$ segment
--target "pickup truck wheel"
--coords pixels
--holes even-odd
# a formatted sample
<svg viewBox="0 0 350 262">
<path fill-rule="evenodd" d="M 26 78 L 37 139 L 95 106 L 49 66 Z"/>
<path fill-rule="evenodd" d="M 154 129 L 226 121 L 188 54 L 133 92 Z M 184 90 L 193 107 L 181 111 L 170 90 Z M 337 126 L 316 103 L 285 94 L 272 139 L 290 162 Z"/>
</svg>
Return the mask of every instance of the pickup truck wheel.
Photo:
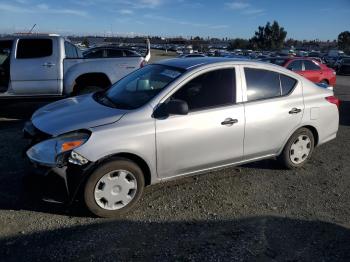
<svg viewBox="0 0 350 262">
<path fill-rule="evenodd" d="M 143 173 L 139 166 L 130 160 L 122 158 L 118 158 L 103 164 L 94 171 L 88 179 L 85 185 L 84 192 L 84 201 L 88 209 L 94 214 L 100 217 L 117 217 L 124 214 L 132 208 L 141 197 L 145 183 Z"/>
</svg>

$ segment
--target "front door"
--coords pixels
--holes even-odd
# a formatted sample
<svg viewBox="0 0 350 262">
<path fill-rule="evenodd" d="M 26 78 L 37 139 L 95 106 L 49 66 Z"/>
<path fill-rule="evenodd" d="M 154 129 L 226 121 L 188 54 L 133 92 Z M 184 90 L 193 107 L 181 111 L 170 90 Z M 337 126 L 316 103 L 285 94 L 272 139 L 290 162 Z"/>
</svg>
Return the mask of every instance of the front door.
<svg viewBox="0 0 350 262">
<path fill-rule="evenodd" d="M 58 94 L 59 90 L 59 73 L 60 67 L 58 50 L 59 50 L 58 42 L 48 38 L 38 39 L 23 38 L 18 40 L 16 51 L 11 62 L 11 91 L 16 95 L 43 95 Z"/>
<path fill-rule="evenodd" d="M 218 166 L 221 166 L 240 161 L 243 155 L 244 123 L 244 108 L 242 104 L 236 104 L 236 73 L 234 68 L 226 68 L 228 69 L 213 70 L 202 74 L 194 78 L 185 84 L 168 99 L 181 99 L 188 103 L 190 111 L 188 115 L 172 115 L 165 119 L 156 119 L 157 172 L 160 177 L 165 178 L 198 171 Z"/>
</svg>

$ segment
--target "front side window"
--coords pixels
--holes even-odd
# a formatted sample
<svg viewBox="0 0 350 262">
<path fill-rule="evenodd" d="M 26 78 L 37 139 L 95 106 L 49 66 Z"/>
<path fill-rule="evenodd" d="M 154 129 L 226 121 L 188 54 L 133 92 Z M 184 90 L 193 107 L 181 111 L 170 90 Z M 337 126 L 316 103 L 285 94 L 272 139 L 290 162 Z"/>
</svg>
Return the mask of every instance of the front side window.
<svg viewBox="0 0 350 262">
<path fill-rule="evenodd" d="M 97 99 L 102 103 L 121 109 L 135 109 L 144 105 L 162 91 L 167 86 L 181 75 L 185 70 L 178 68 L 161 65 L 149 65 L 133 72 L 114 84 L 110 89 Z"/>
<path fill-rule="evenodd" d="M 308 60 L 304 60 L 304 64 L 305 70 L 308 70 L 315 71 L 322 69 L 312 61 Z"/>
<path fill-rule="evenodd" d="M 16 58 L 18 59 L 39 58 L 51 56 L 53 51 L 53 44 L 51 39 L 21 39 L 18 41 Z"/>
<path fill-rule="evenodd" d="M 187 83 L 176 92 L 172 97 L 174 99 L 178 99 L 186 101 L 189 107 L 190 111 L 203 109 L 213 107 L 217 107 L 235 103 L 236 99 L 235 97 L 236 87 L 235 70 L 232 68 L 228 69 L 222 69 L 208 72 L 201 75 L 193 79 Z"/>
<path fill-rule="evenodd" d="M 250 101 L 273 98 L 282 96 L 287 95 L 293 90 L 297 83 L 297 80 L 288 76 L 275 72 L 261 69 L 249 68 L 244 69 L 245 74 L 247 90 L 247 100 Z"/>
<path fill-rule="evenodd" d="M 294 61 L 293 61 L 289 64 L 287 68 L 290 70 L 295 71 L 302 71 L 302 61 L 300 60 L 296 60 Z"/>
</svg>

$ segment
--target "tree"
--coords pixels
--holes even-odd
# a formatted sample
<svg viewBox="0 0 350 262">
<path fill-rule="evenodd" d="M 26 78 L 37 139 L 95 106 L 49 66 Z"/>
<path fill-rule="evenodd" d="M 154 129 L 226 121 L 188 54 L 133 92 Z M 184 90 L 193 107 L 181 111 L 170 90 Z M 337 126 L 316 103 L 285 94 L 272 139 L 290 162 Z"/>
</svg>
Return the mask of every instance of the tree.
<svg viewBox="0 0 350 262">
<path fill-rule="evenodd" d="M 272 24 L 269 22 L 264 26 L 259 26 L 257 31 L 256 31 L 254 36 L 251 40 L 252 43 L 255 48 L 264 49 L 268 49 L 273 50 L 282 48 L 287 34 L 287 33 L 282 26 L 281 28 L 276 20 Z"/>
<path fill-rule="evenodd" d="M 82 42 L 82 45 L 85 45 L 86 48 L 90 47 L 89 46 L 89 42 L 87 38 L 84 38 Z"/>
<path fill-rule="evenodd" d="M 338 35 L 338 47 L 343 50 L 347 53 L 349 53 L 350 51 L 350 32 L 348 31 L 344 31 Z"/>
<path fill-rule="evenodd" d="M 229 43 L 228 50 L 241 49 L 248 49 L 250 48 L 250 44 L 249 40 L 238 38 L 235 39 Z"/>
</svg>

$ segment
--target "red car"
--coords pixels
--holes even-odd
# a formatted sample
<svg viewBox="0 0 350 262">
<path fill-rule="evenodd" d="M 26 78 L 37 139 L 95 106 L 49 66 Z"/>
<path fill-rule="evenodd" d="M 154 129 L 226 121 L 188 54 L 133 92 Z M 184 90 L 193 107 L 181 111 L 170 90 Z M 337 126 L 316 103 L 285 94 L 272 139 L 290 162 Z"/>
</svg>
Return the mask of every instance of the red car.
<svg viewBox="0 0 350 262">
<path fill-rule="evenodd" d="M 315 83 L 325 83 L 331 86 L 334 86 L 336 82 L 336 72 L 332 69 L 327 67 L 327 66 L 312 59 L 303 57 L 274 57 L 272 58 L 266 58 L 261 60 L 267 62 L 268 62 L 282 66 L 287 68 L 306 78 Z"/>
</svg>

